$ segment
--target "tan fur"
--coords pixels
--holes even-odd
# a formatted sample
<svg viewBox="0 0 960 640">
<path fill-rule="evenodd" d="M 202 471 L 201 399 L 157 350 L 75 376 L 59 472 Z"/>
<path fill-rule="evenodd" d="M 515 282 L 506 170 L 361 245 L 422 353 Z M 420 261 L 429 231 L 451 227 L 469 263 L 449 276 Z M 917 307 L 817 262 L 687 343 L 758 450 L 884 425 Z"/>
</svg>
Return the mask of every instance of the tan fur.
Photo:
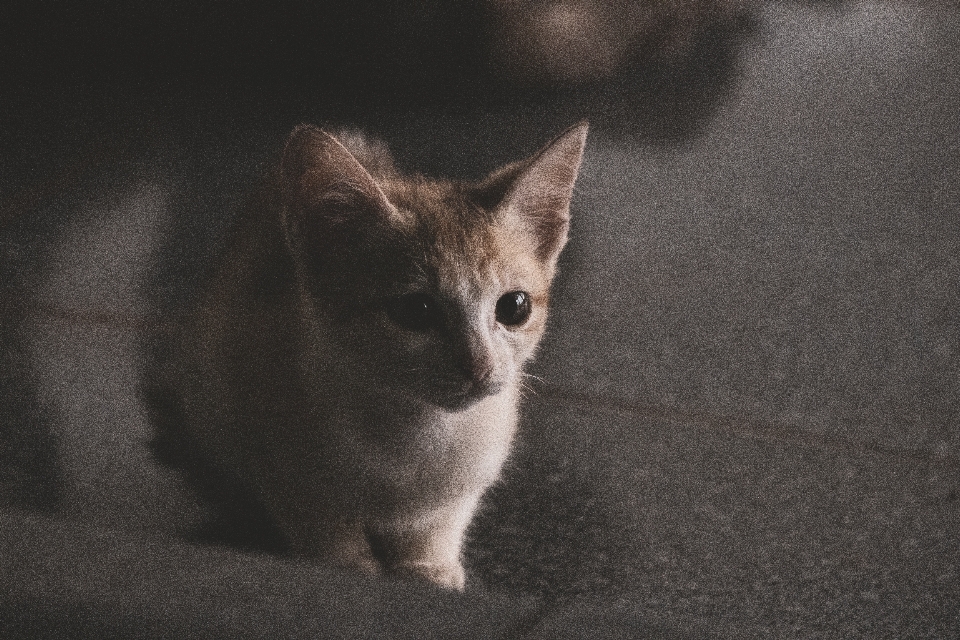
<svg viewBox="0 0 960 640">
<path fill-rule="evenodd" d="M 246 481 L 274 518 L 296 554 L 377 572 L 385 569 L 460 590 L 466 581 L 460 557 L 463 534 L 484 491 L 496 479 L 514 434 L 523 364 L 532 356 L 545 327 L 550 282 L 567 233 L 570 197 L 582 154 L 586 124 L 569 130 L 531 159 L 495 173 L 485 182 L 470 184 L 398 175 L 384 149 L 355 137 L 347 143 L 367 150 L 353 154 L 328 134 L 311 127 L 297 127 L 288 140 L 280 165 L 246 211 L 195 315 L 180 334 L 169 382 L 178 390 L 187 420 L 182 427 L 215 464 Z M 410 292 L 428 292 L 442 308 L 443 325 L 429 331 L 407 330 L 392 320 L 383 305 Z M 535 301 L 529 321 L 510 328 L 496 322 L 495 307 L 501 294 L 521 289 Z"/>
</svg>

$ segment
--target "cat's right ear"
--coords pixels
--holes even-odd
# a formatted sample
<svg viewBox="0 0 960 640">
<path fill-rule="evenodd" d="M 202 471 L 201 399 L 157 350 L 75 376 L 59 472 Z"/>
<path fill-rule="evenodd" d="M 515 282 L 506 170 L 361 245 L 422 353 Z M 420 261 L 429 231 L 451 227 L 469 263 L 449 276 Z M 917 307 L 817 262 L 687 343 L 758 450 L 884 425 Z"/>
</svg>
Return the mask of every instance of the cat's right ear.
<svg viewBox="0 0 960 640">
<path fill-rule="evenodd" d="M 588 127 L 587 121 L 583 121 L 567 130 L 529 159 L 503 168 L 490 176 L 481 184 L 474 196 L 480 205 L 500 211 L 513 228 L 533 239 L 537 257 L 552 269 L 567 240 L 570 217 L 570 203 L 583 156 Z"/>
<path fill-rule="evenodd" d="M 296 253 L 327 241 L 336 241 L 345 232 L 355 231 L 364 225 L 384 220 L 394 214 L 393 207 L 370 174 L 343 145 L 332 136 L 312 125 L 299 125 L 288 137 L 280 162 L 282 187 L 285 204 L 283 211 L 283 226 L 291 249 Z"/>
</svg>

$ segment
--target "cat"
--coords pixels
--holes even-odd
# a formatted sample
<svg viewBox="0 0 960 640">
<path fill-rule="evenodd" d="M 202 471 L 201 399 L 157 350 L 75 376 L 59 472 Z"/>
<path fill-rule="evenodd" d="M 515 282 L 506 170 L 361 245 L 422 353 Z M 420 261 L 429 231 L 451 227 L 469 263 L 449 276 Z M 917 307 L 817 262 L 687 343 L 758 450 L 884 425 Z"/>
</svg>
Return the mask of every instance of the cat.
<svg viewBox="0 0 960 640">
<path fill-rule="evenodd" d="M 296 557 L 424 580 L 461 591 L 466 578 L 460 554 L 465 532 L 486 489 L 495 481 L 507 456 L 516 427 L 524 363 L 532 357 L 545 328 L 551 282 L 568 235 L 570 203 L 589 128 L 585 122 L 572 127 L 529 159 L 504 166 L 478 182 L 455 182 L 399 173 L 383 145 L 352 132 L 337 138 L 314 126 L 300 125 L 289 135 L 278 161 L 242 214 L 195 309 L 166 340 L 170 355 L 153 386 L 174 396 L 179 417 L 157 439 L 190 448 L 189 455 L 246 487 Z"/>
</svg>

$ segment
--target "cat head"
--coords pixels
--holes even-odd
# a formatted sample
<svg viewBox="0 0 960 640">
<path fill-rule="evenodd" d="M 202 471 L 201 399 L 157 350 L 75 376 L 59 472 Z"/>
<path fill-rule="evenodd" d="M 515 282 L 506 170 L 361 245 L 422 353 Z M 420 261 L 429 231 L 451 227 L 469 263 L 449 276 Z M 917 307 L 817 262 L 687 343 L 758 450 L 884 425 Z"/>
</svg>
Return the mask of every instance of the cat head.
<svg viewBox="0 0 960 640">
<path fill-rule="evenodd" d="M 329 327 L 326 333 L 352 373 L 368 383 L 388 387 L 407 396 L 453 411 L 516 384 L 523 364 L 531 357 L 545 329 L 551 280 L 568 235 L 570 203 L 583 152 L 588 125 L 583 123 L 571 128 L 529 159 L 503 167 L 480 182 L 454 182 L 368 170 L 338 139 L 312 126 L 300 126 L 290 135 L 281 159 L 282 225 L 306 294 Z"/>
</svg>

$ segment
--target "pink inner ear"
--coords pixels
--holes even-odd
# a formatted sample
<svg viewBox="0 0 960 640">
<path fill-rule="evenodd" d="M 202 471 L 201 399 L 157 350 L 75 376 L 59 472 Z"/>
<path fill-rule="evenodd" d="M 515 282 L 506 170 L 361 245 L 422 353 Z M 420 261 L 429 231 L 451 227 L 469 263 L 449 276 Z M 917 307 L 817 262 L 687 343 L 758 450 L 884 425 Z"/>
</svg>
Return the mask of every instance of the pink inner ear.
<svg viewBox="0 0 960 640">
<path fill-rule="evenodd" d="M 555 261 L 566 242 L 569 223 L 569 208 L 574 186 L 582 160 L 588 125 L 584 122 L 571 128 L 545 147 L 530 160 L 514 181 L 501 206 L 520 218 L 522 225 L 535 235 L 540 259 L 549 262 Z"/>
</svg>

